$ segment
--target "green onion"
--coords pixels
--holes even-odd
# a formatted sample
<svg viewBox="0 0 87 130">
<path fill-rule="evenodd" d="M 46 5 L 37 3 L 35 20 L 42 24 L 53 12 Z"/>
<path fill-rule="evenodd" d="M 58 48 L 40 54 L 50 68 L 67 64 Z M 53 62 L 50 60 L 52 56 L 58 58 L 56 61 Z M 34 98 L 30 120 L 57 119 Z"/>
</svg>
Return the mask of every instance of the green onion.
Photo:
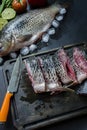
<svg viewBox="0 0 87 130">
<path fill-rule="evenodd" d="M 0 7 L 0 16 L 5 6 L 6 0 L 3 0 L 3 1 Z"/>
</svg>

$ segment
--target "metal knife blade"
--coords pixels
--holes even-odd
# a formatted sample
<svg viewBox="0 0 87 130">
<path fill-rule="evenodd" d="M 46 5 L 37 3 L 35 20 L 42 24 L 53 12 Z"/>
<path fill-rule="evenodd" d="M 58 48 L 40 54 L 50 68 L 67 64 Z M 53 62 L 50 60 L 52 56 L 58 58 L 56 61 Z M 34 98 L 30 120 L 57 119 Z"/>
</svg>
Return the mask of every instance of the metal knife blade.
<svg viewBox="0 0 87 130">
<path fill-rule="evenodd" d="M 18 84 L 20 77 L 21 71 L 22 59 L 20 55 L 17 59 L 15 64 L 14 65 L 11 77 L 8 88 L 6 94 L 4 98 L 4 100 L 2 104 L 2 106 L 0 112 L 0 123 L 3 123 L 7 121 L 7 117 L 10 105 L 10 100 L 14 93 L 15 92 L 16 92 L 18 88 Z"/>
<path fill-rule="evenodd" d="M 16 61 L 14 65 L 13 70 L 11 76 L 11 77 L 8 88 L 7 87 L 7 91 L 11 93 L 16 92 L 18 88 L 18 84 L 21 72 L 20 73 L 21 69 L 22 60 L 21 56 L 19 56 Z"/>
</svg>

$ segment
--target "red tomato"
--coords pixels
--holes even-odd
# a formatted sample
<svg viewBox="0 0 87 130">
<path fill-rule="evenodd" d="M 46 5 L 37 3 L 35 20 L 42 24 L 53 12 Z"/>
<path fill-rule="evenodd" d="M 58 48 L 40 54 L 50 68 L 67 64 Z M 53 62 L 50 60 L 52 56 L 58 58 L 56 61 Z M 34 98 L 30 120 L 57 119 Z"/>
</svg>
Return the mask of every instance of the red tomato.
<svg viewBox="0 0 87 130">
<path fill-rule="evenodd" d="M 25 0 L 13 0 L 12 5 L 12 7 L 17 13 L 21 13 L 25 11 L 27 7 L 27 1 Z"/>
</svg>

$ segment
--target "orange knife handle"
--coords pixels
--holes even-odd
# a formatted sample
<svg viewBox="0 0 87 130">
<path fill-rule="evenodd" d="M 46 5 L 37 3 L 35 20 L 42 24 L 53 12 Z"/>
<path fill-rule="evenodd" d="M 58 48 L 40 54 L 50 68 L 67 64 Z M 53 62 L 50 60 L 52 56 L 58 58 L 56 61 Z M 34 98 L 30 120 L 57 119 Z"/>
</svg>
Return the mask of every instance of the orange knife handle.
<svg viewBox="0 0 87 130">
<path fill-rule="evenodd" d="M 9 109 L 10 104 L 10 100 L 13 95 L 12 93 L 7 92 L 4 99 L 0 112 L 0 122 L 3 123 L 7 121 L 7 117 Z"/>
</svg>

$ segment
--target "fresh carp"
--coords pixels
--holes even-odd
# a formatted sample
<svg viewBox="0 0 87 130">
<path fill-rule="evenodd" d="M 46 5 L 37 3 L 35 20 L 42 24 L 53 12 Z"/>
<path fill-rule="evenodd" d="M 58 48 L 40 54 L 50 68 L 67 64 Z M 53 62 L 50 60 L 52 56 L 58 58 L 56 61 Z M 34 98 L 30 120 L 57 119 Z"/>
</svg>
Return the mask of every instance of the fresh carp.
<svg viewBox="0 0 87 130">
<path fill-rule="evenodd" d="M 61 7 L 59 4 L 56 4 L 52 5 L 43 9 L 39 9 L 31 10 L 30 12 L 20 15 L 22 16 L 17 16 L 14 20 L 10 21 L 3 29 L 0 33 L 0 56 L 4 56 L 13 51 L 16 51 L 25 46 L 32 45 L 30 44 L 34 43 L 41 37 L 43 33 L 47 31 L 47 30 L 51 25 L 52 21 L 53 21 L 56 14 L 60 11 Z"/>
</svg>

